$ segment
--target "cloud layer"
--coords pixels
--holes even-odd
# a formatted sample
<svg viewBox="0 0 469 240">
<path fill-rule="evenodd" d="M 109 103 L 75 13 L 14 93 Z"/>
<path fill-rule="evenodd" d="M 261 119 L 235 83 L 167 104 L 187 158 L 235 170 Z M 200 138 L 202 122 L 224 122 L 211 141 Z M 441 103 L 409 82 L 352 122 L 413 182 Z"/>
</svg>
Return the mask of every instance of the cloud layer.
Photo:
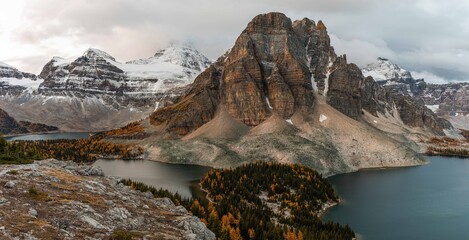
<svg viewBox="0 0 469 240">
<path fill-rule="evenodd" d="M 318 0 L 314 1 L 304 0 L 291 1 L 277 0 L 241 0 L 237 1 L 203 0 L 174 0 L 170 1 L 158 0 L 78 0 L 74 1 L 52 0 L 17 0 L 4 3 L 0 12 L 0 61 L 4 61 L 21 69 L 37 73 L 50 58 L 56 55 L 65 57 L 78 56 L 89 47 L 96 47 L 104 50 L 122 61 L 150 56 L 160 48 L 164 47 L 174 40 L 191 43 L 210 58 L 215 59 L 234 43 L 236 38 L 250 20 L 257 14 L 273 11 L 283 12 L 293 19 L 306 17 L 316 20 L 322 19 L 326 23 L 334 46 L 339 54 L 346 53 L 349 60 L 361 66 L 373 61 L 379 56 L 387 57 L 401 66 L 422 76 L 431 76 L 432 81 L 462 81 L 469 80 L 469 18 L 469 3 L 465 0 L 449 0 L 445 1 L 431 0 L 406 1 L 402 0 Z"/>
</svg>

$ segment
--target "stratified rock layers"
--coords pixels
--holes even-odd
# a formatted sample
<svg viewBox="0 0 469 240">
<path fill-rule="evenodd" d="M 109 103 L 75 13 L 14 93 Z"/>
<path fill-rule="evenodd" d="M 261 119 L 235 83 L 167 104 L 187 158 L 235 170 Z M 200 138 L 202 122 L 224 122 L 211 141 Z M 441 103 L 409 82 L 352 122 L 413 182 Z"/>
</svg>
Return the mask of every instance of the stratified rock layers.
<svg viewBox="0 0 469 240">
<path fill-rule="evenodd" d="M 293 23 L 283 13 L 270 13 L 257 16 L 250 22 L 238 38 L 233 48 L 203 73 L 196 78 L 189 92 L 178 100 L 175 104 L 158 110 L 149 116 L 152 125 L 163 126 L 168 132 L 180 135 L 186 135 L 213 119 L 219 105 L 223 105 L 231 116 L 249 126 L 257 126 L 274 114 L 288 120 L 295 112 L 306 113 L 312 112 L 315 98 L 313 88 L 319 94 L 325 96 L 327 103 L 347 116 L 360 121 L 363 108 L 376 116 L 378 112 L 385 113 L 397 108 L 405 124 L 414 127 L 426 128 L 438 134 L 443 134 L 443 127 L 436 115 L 425 110 L 424 105 L 412 99 L 405 99 L 400 94 L 388 91 L 374 82 L 372 78 L 365 79 L 361 71 L 355 64 L 347 63 L 346 56 L 337 57 L 330 43 L 326 28 L 320 20 L 317 24 L 306 18 Z"/>
</svg>

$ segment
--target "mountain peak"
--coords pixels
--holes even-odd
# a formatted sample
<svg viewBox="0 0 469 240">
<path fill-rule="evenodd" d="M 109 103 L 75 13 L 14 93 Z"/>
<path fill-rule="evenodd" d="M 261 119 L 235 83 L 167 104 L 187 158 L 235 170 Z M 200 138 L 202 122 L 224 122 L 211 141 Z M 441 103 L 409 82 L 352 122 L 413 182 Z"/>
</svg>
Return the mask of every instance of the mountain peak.
<svg viewBox="0 0 469 240">
<path fill-rule="evenodd" d="M 362 71 L 364 76 L 369 76 L 373 77 L 375 81 L 381 81 L 394 80 L 392 81 L 398 80 L 413 79 L 413 78 L 410 72 L 406 70 L 401 68 L 396 64 L 392 63 L 388 58 L 378 57 L 376 62 L 368 64 Z"/>
<path fill-rule="evenodd" d="M 270 12 L 272 13 L 262 14 L 258 15 L 252 19 L 245 30 L 245 32 L 250 33 L 266 33 L 270 32 L 274 30 L 281 30 L 292 29 L 292 21 L 285 14 L 277 12 Z"/>
<path fill-rule="evenodd" d="M 0 68 L 15 68 L 5 63 L 0 61 Z"/>
<path fill-rule="evenodd" d="M 172 44 L 168 47 L 160 50 L 155 53 L 154 56 L 149 58 L 130 61 L 126 62 L 126 64 L 135 64 L 139 65 L 146 64 L 171 64 L 198 71 L 196 72 L 202 71 L 208 67 L 211 63 L 211 61 L 193 47 L 189 45 Z"/>
<path fill-rule="evenodd" d="M 105 59 L 109 59 L 113 61 L 116 61 L 114 57 L 113 57 L 109 54 L 104 51 L 98 49 L 92 48 L 88 48 L 90 49 L 86 50 L 84 54 L 82 55 L 91 58 L 95 58 L 100 57 Z"/>
<path fill-rule="evenodd" d="M 327 30 L 326 26 L 325 25 L 322 20 L 319 20 L 317 24 L 317 29 L 323 31 Z"/>
<path fill-rule="evenodd" d="M 389 61 L 389 59 L 381 57 L 379 57 L 378 56 L 377 61 Z"/>
</svg>

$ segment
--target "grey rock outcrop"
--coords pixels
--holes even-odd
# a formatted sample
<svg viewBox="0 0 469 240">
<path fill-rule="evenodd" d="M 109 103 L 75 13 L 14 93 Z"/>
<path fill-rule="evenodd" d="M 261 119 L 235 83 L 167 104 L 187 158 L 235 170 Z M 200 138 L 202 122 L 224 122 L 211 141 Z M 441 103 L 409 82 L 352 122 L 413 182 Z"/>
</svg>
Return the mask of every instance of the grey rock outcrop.
<svg viewBox="0 0 469 240">
<path fill-rule="evenodd" d="M 454 116 L 459 115 L 463 115 L 465 116 L 469 114 L 469 83 L 450 83 L 448 84 L 427 84 L 424 92 L 419 96 L 422 98 L 426 105 L 438 105 L 438 109 L 436 112 L 440 115 L 450 115 Z"/>
<path fill-rule="evenodd" d="M 256 126 L 275 113 L 282 117 L 287 118 L 291 117 L 295 111 L 309 112 L 312 108 L 314 100 L 311 78 L 305 48 L 305 36 L 300 37 L 295 31 L 290 19 L 280 13 L 272 13 L 256 16 L 248 25 L 238 38 L 233 48 L 196 79 L 190 91 L 173 105 L 158 110 L 149 117 L 154 125 L 166 124 L 168 131 L 181 135 L 189 133 L 212 119 L 219 105 L 223 104 L 231 116 L 249 126 Z"/>
<path fill-rule="evenodd" d="M 330 105 L 346 115 L 354 119 L 359 119 L 361 115 L 362 105 L 362 87 L 364 79 L 360 69 L 354 64 L 348 64 L 345 55 L 340 57 L 334 62 L 333 69 L 328 80 L 327 101 Z"/>
<path fill-rule="evenodd" d="M 16 185 L 17 184 L 13 181 L 9 181 L 5 183 L 4 186 L 6 188 L 10 188 L 10 189 L 15 187 Z"/>
<path fill-rule="evenodd" d="M 0 62 L 0 78 L 12 78 L 20 80 L 25 79 L 37 80 L 37 76 L 33 74 L 19 71 L 19 70 L 2 62 Z"/>
<path fill-rule="evenodd" d="M 123 185 L 115 184 L 115 178 L 89 174 L 91 168 L 71 162 L 64 162 L 53 160 L 44 160 L 30 165 L 0 165 L 0 183 L 5 182 L 9 183 L 15 181 L 14 189 L 6 188 L 0 196 L 0 224 L 3 228 L 0 233 L 5 239 L 83 239 L 87 238 L 100 239 L 109 238 L 116 230 L 125 231 L 135 237 L 146 239 L 189 239 L 214 240 L 215 236 L 199 219 L 192 216 L 168 199 L 148 198 L 142 193 Z M 33 186 L 38 194 L 31 195 L 28 190 Z M 6 173 L 15 169 L 16 175 Z M 43 231 L 42 226 L 47 226 L 47 231 Z M 52 177 L 60 181 L 51 181 Z"/>
<path fill-rule="evenodd" d="M 367 65 L 362 71 L 364 75 L 377 78 L 377 83 L 385 89 L 387 93 L 386 98 L 392 98 L 399 112 L 401 118 L 406 125 L 417 127 L 425 127 L 441 135 L 444 129 L 449 129 L 453 127 L 450 122 L 437 116 L 454 115 L 458 114 L 465 115 L 469 113 L 469 85 L 460 83 L 440 84 L 428 84 L 422 79 L 414 79 L 410 72 L 401 68 L 387 59 L 383 58 L 378 58 L 378 62 Z M 437 106 L 437 110 L 434 112 L 427 108 L 428 105 Z"/>
</svg>

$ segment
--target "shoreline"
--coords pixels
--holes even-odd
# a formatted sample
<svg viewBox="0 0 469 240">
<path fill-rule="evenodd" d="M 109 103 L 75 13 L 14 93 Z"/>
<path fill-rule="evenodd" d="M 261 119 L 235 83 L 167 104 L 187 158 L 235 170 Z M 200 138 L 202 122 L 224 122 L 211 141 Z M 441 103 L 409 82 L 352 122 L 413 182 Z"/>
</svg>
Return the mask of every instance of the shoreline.
<svg viewBox="0 0 469 240">
<path fill-rule="evenodd" d="M 426 156 L 434 156 L 449 157 L 454 158 L 469 159 L 469 155 L 463 155 L 447 153 L 427 153 Z"/>
<path fill-rule="evenodd" d="M 69 132 L 67 131 L 50 131 L 48 132 L 36 132 L 30 133 L 12 134 L 7 134 L 3 135 L 4 138 L 8 138 L 24 136 L 31 135 L 40 135 L 57 134 L 62 134 L 71 133 L 69 134 L 78 133 L 87 133 L 94 134 L 98 132 L 80 131 Z"/>
</svg>

